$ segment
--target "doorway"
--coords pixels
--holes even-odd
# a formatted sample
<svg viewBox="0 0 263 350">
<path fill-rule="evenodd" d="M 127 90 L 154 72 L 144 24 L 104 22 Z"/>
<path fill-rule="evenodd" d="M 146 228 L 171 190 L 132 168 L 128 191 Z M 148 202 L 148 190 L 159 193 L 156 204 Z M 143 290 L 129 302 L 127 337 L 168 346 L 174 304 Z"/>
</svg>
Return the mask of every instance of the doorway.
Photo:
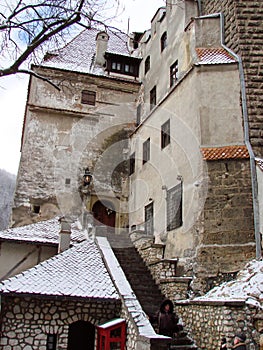
<svg viewBox="0 0 263 350">
<path fill-rule="evenodd" d="M 90 322 L 82 321 L 78 321 L 69 325 L 68 342 L 68 350 L 94 350 L 95 336 L 95 328 Z"/>
<path fill-rule="evenodd" d="M 100 202 L 102 201 L 98 201 L 94 204 L 92 209 L 96 225 L 105 225 L 109 227 L 115 227 L 116 213 L 115 209 L 113 205 L 110 201 L 106 201 Z"/>
</svg>

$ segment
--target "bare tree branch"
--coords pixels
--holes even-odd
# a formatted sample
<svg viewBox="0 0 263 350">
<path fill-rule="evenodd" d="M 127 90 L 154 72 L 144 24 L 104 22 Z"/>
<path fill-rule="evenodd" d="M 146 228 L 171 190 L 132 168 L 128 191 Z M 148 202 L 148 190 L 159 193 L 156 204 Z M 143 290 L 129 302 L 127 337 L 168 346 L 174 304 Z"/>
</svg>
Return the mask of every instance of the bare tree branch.
<svg viewBox="0 0 263 350">
<path fill-rule="evenodd" d="M 38 56 L 40 49 L 47 48 L 49 44 L 53 49 L 58 47 L 58 43 L 64 41 L 65 37 L 75 25 L 79 25 L 89 27 L 91 22 L 105 25 L 103 21 L 103 13 L 108 6 L 112 6 L 112 1 L 118 6 L 119 0 L 10 0 L 1 0 L 0 7 L 0 56 L 2 60 L 0 68 L 0 77 L 19 73 L 34 74 L 28 67 L 31 59 Z"/>
</svg>

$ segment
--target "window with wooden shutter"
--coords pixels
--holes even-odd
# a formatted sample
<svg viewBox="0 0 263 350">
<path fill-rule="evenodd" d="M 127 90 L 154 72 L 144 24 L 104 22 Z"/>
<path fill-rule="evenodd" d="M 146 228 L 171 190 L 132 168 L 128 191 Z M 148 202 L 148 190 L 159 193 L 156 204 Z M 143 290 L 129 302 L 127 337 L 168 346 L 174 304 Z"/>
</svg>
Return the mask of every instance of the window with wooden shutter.
<svg viewBox="0 0 263 350">
<path fill-rule="evenodd" d="M 153 235 L 154 231 L 153 233 L 154 228 L 153 223 L 153 202 L 146 206 L 145 207 L 145 234 L 148 235 Z"/>
<path fill-rule="evenodd" d="M 83 90 L 82 93 L 81 98 L 81 102 L 82 104 L 95 105 L 96 99 L 96 92 L 87 90 Z"/>
<path fill-rule="evenodd" d="M 170 231 L 182 226 L 183 223 L 182 218 L 182 182 L 167 191 L 167 231 Z"/>
</svg>

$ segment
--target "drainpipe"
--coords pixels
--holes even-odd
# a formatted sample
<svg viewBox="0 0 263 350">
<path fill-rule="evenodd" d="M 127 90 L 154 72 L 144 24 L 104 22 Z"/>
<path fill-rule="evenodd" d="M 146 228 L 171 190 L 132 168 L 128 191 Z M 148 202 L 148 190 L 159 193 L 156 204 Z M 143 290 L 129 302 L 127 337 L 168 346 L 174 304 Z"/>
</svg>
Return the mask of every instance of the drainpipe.
<svg viewBox="0 0 263 350">
<path fill-rule="evenodd" d="M 197 0 L 198 4 L 198 11 L 200 17 L 202 14 L 202 5 L 201 0 Z"/>
<path fill-rule="evenodd" d="M 238 60 L 241 89 L 242 108 L 242 112 L 244 124 L 244 138 L 245 144 L 248 150 L 250 158 L 250 166 L 252 185 L 253 211 L 254 209 L 254 229 L 256 248 L 256 259 L 261 259 L 261 244 L 259 228 L 259 214 L 258 191 L 255 156 L 249 139 L 249 126 L 247 108 L 246 94 L 244 73 L 242 61 L 241 57 L 236 54 L 230 49 L 224 45 L 224 17 L 223 13 L 215 13 L 215 14 L 199 17 L 202 18 L 220 17 L 221 35 L 221 43 L 222 47 Z M 198 3 L 201 7 L 201 0 L 198 0 Z"/>
<path fill-rule="evenodd" d="M 256 249 L 256 259 L 260 260 L 261 256 L 261 244 L 259 228 L 259 214 L 258 191 L 255 156 L 249 139 L 249 125 L 247 108 L 247 104 L 245 84 L 244 70 L 243 67 L 242 58 L 234 53 L 234 52 L 224 45 L 224 17 L 223 13 L 219 13 L 220 18 L 221 30 L 221 43 L 224 48 L 232 55 L 237 59 L 239 67 L 239 71 L 241 87 L 242 111 L 244 123 L 244 137 L 245 143 L 249 153 L 250 159 L 250 165 L 252 185 L 253 206 L 254 212 L 254 226 Z"/>
</svg>

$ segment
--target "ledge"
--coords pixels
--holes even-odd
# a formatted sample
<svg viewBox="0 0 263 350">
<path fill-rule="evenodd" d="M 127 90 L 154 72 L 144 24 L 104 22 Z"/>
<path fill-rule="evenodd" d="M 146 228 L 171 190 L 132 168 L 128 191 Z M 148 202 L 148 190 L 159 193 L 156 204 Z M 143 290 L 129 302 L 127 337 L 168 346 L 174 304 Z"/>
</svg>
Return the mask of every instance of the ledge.
<svg viewBox="0 0 263 350">
<path fill-rule="evenodd" d="M 159 282 L 162 283 L 186 283 L 188 284 L 191 280 L 192 282 L 192 278 L 190 277 L 171 277 L 167 278 L 161 278 Z"/>
<path fill-rule="evenodd" d="M 218 300 L 212 299 L 194 300 L 196 299 L 191 300 L 187 299 L 189 300 L 179 300 L 175 301 L 175 304 L 178 305 L 198 305 L 217 306 L 230 306 L 241 307 L 245 305 L 245 300 Z"/>
<path fill-rule="evenodd" d="M 164 259 L 156 260 L 147 264 L 149 266 L 155 265 L 163 263 L 178 264 L 176 263 L 180 260 L 177 258 L 173 259 Z"/>
</svg>

